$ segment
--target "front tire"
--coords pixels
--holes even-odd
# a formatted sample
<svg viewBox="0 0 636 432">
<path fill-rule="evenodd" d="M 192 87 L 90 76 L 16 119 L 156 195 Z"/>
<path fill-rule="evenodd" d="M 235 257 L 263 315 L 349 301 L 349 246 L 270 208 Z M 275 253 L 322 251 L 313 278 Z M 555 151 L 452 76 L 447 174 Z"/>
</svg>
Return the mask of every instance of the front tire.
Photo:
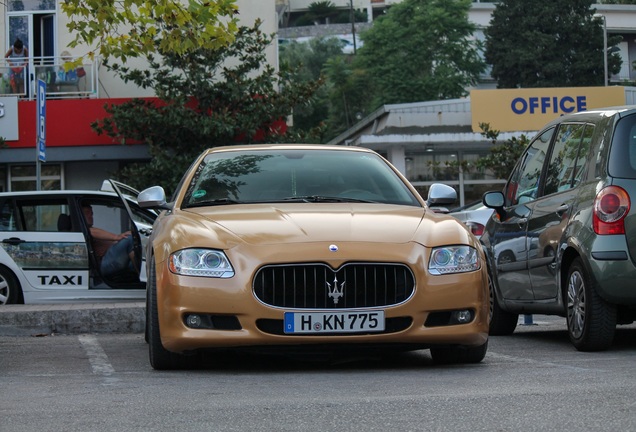
<svg viewBox="0 0 636 432">
<path fill-rule="evenodd" d="M 163 346 L 161 341 L 158 314 L 157 292 L 156 281 L 156 270 L 154 260 L 151 260 L 148 284 L 147 303 L 146 307 L 148 319 L 147 328 L 149 351 L 149 358 L 151 366 L 157 370 L 164 370 L 179 369 L 185 367 L 186 365 L 184 356 L 167 350 Z"/>
<path fill-rule="evenodd" d="M 438 347 L 430 348 L 431 357 L 436 364 L 459 364 L 480 363 L 484 358 L 486 354 L 488 346 L 488 340 L 484 344 L 477 346 L 460 346 Z"/>
<path fill-rule="evenodd" d="M 511 335 L 516 328 L 519 319 L 519 315 L 505 311 L 499 306 L 495 291 L 494 282 L 489 268 L 488 273 L 488 279 L 490 302 L 490 309 L 489 332 L 490 335 L 499 336 L 504 336 Z"/>
<path fill-rule="evenodd" d="M 617 323 L 617 312 L 615 306 L 604 301 L 595 290 L 591 280 L 580 258 L 576 258 L 572 263 L 568 271 L 566 299 L 567 309 L 567 323 L 570 340 L 578 351 L 598 351 L 607 349 L 612 345 Z"/>
<path fill-rule="evenodd" d="M 23 304 L 24 302 L 22 290 L 18 281 L 10 270 L 0 265 L 0 305 L 11 304 Z"/>
</svg>

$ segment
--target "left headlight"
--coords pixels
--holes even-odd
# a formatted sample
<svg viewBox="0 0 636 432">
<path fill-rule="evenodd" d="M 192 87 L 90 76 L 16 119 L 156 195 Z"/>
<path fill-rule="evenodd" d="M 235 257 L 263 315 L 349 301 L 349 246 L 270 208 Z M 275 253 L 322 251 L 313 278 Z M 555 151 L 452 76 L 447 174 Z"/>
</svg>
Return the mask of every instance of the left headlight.
<svg viewBox="0 0 636 432">
<path fill-rule="evenodd" d="M 180 275 L 219 278 L 229 278 L 234 276 L 234 271 L 224 252 L 216 250 L 191 248 L 178 251 L 171 254 L 169 260 L 169 268 L 171 272 Z"/>
<path fill-rule="evenodd" d="M 480 261 L 478 252 L 475 248 L 468 246 L 446 246 L 444 247 L 437 247 L 432 249 L 431 255 L 428 268 L 431 274 L 437 275 L 475 271 L 480 268 Z"/>
</svg>

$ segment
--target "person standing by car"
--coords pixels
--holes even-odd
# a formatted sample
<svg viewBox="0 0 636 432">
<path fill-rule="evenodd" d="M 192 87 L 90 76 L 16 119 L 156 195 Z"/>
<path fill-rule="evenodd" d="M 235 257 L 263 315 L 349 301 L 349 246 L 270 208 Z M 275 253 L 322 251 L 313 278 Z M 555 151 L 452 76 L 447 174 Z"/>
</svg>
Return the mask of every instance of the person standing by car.
<svg viewBox="0 0 636 432">
<path fill-rule="evenodd" d="M 92 206 L 85 202 L 82 206 L 83 213 L 92 238 L 93 249 L 100 265 L 100 271 L 102 276 L 109 277 L 122 273 L 129 272 L 139 273 L 134 264 L 135 260 L 133 248 L 133 238 L 130 231 L 119 234 L 112 233 L 100 228 L 94 227 L 93 212 Z"/>
<path fill-rule="evenodd" d="M 19 94 L 24 92 L 24 81 L 25 71 L 27 63 L 28 51 L 21 40 L 18 37 L 11 48 L 6 52 L 5 57 L 8 61 L 10 68 L 10 82 L 13 93 Z"/>
</svg>

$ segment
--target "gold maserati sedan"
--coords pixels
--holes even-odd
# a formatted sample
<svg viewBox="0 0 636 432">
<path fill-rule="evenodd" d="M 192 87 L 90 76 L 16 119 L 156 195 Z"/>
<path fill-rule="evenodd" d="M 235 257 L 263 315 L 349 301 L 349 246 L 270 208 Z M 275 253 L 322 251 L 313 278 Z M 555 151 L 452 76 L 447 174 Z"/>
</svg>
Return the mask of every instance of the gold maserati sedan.
<svg viewBox="0 0 636 432">
<path fill-rule="evenodd" d="M 487 352 L 489 305 L 487 272 L 481 247 L 473 234 L 459 221 L 434 209 L 456 201 L 456 192 L 449 185 L 433 184 L 425 201 L 402 174 L 380 155 L 368 149 L 342 146 L 281 144 L 217 147 L 203 152 L 187 171 L 169 203 L 163 188 L 157 185 L 143 191 L 138 198 L 140 207 L 162 209 L 147 243 L 147 337 L 151 367 L 158 369 L 184 368 L 200 352 L 218 349 L 321 353 L 372 349 L 405 350 L 429 349 L 433 361 L 440 363 L 481 363 Z"/>
</svg>

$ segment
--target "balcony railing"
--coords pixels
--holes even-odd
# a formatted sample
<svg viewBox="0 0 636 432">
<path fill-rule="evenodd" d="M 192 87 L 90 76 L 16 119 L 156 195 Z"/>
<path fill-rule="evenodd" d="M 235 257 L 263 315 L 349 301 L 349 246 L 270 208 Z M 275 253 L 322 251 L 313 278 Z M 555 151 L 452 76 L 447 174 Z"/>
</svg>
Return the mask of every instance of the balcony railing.
<svg viewBox="0 0 636 432">
<path fill-rule="evenodd" d="M 80 67 L 66 71 L 64 65 L 69 59 L 60 57 L 29 57 L 26 64 L 12 64 L 9 59 L 0 59 L 0 96 L 18 96 L 24 99 L 36 99 L 37 80 L 43 80 L 46 85 L 46 92 L 47 98 L 72 98 L 97 97 L 97 62 L 90 63 L 86 62 Z"/>
</svg>

